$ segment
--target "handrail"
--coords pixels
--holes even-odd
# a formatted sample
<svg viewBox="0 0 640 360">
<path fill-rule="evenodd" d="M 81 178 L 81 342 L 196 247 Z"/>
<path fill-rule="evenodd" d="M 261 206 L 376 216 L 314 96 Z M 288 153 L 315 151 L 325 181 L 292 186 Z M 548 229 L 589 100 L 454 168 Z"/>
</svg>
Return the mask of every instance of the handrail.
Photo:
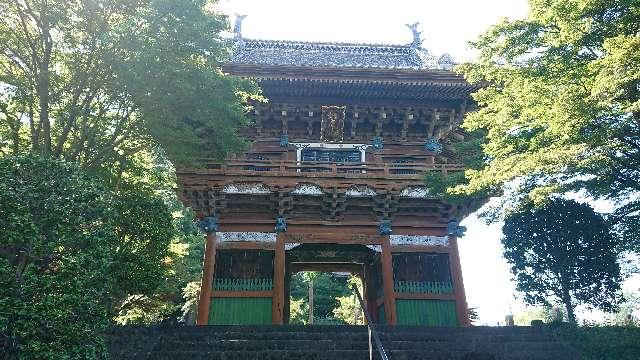
<svg viewBox="0 0 640 360">
<path fill-rule="evenodd" d="M 367 176 L 372 175 L 395 176 L 411 178 L 416 177 L 421 177 L 423 172 L 440 172 L 444 174 L 465 170 L 464 165 L 460 164 L 439 164 L 417 163 L 373 163 L 369 162 L 345 163 L 338 163 L 311 161 L 269 160 L 229 159 L 224 162 L 214 161 L 203 159 L 204 171 L 223 174 L 240 174 L 249 173 L 253 174 L 262 173 L 267 174 L 271 173 L 283 175 L 288 174 L 299 176 L 306 176 L 312 174 L 325 173 L 334 175 L 348 173 L 352 176 L 358 174 Z M 195 170 L 197 169 L 179 168 L 177 172 Z"/>
<path fill-rule="evenodd" d="M 351 284 L 354 291 L 358 299 L 361 308 L 366 318 L 369 332 L 369 340 L 370 360 L 372 359 L 371 335 L 373 335 L 376 347 L 380 355 L 382 360 L 390 360 L 386 353 L 383 346 L 370 315 L 367 310 L 365 306 L 364 302 L 358 289 L 355 284 Z"/>
</svg>

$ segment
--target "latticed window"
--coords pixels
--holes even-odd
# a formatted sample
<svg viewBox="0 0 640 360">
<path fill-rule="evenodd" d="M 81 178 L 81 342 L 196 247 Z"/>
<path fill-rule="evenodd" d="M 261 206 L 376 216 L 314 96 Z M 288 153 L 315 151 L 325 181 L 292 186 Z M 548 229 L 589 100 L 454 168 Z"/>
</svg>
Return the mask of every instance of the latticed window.
<svg viewBox="0 0 640 360">
<path fill-rule="evenodd" d="M 409 164 L 415 161 L 414 160 L 409 158 L 398 158 L 392 160 L 393 168 L 389 171 L 393 174 L 414 174 L 418 173 L 415 170 L 411 169 L 403 169 L 403 167 L 408 167 L 413 166 Z M 408 165 L 403 165 L 403 164 L 407 164 Z"/>
<path fill-rule="evenodd" d="M 316 149 L 313 148 L 309 149 L 303 149 L 301 153 L 301 162 L 315 162 L 333 164 L 337 164 L 338 166 L 342 166 L 361 162 L 361 151 L 357 150 L 331 149 Z M 319 167 L 317 168 L 308 168 L 302 171 L 313 172 L 327 172 L 331 170 L 323 167 Z M 354 173 L 358 173 L 362 171 L 358 169 L 338 169 L 337 172 Z"/>
<path fill-rule="evenodd" d="M 268 162 L 268 159 L 261 155 L 257 154 L 252 154 L 248 156 L 248 160 L 250 160 L 256 163 L 257 164 L 264 163 Z M 252 165 L 245 167 L 245 170 L 258 171 L 270 171 L 270 168 L 266 167 L 263 167 Z"/>
<path fill-rule="evenodd" d="M 332 163 L 356 163 L 361 162 L 361 152 L 358 150 L 350 150 L 318 149 L 303 149 L 301 156 L 301 160 L 304 161 L 325 162 Z"/>
</svg>

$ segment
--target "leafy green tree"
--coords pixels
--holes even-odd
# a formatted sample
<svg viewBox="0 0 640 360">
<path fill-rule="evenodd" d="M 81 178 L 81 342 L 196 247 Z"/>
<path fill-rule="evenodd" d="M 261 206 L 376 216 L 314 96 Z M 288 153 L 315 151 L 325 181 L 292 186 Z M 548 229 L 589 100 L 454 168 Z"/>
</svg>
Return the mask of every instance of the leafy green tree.
<svg viewBox="0 0 640 360">
<path fill-rule="evenodd" d="M 504 223 L 502 243 L 505 257 L 511 266 L 511 271 L 515 277 L 517 290 L 523 293 L 525 302 L 533 305 L 540 304 L 549 305 L 553 299 L 562 303 L 566 309 L 569 321 L 575 323 L 574 307 L 578 304 L 584 304 L 607 311 L 614 309 L 618 301 L 621 279 L 620 270 L 615 249 L 616 243 L 606 222 L 589 205 L 581 204 L 571 200 L 552 199 L 540 209 L 530 204 L 508 217 Z"/>
<path fill-rule="evenodd" d="M 146 275 L 155 280 L 155 276 L 160 275 L 157 287 L 148 287 L 147 291 L 127 291 L 128 296 L 124 301 L 115 303 L 119 306 L 115 322 L 119 324 L 152 324 L 164 321 L 178 321 L 185 324 L 194 324 L 198 297 L 200 289 L 200 280 L 204 250 L 203 234 L 194 225 L 192 212 L 184 209 L 176 199 L 171 207 L 174 211 L 173 226 L 173 235 L 167 247 L 164 248 L 164 256 L 158 263 L 158 269 L 150 272 L 158 275 Z M 163 247 L 157 247 L 158 255 Z M 150 259 L 151 255 L 146 255 L 144 259 Z"/>
<path fill-rule="evenodd" d="M 477 307 L 469 307 L 468 310 L 468 314 L 470 322 L 473 325 L 479 321 L 480 319 Z"/>
<path fill-rule="evenodd" d="M 636 0 L 530 0 L 528 18 L 514 21 L 504 20 L 492 27 L 472 44 L 480 53 L 478 63 L 461 65 L 458 69 L 469 81 L 485 85 L 473 95 L 480 108 L 467 116 L 463 125 L 469 131 L 486 130 L 487 142 L 483 147 L 486 157 L 484 167 L 466 172 L 469 183 L 457 187 L 454 191 L 469 193 L 507 184 L 514 188 L 515 197 L 508 200 L 543 202 L 550 194 L 586 189 L 590 195 L 610 199 L 619 204 L 616 214 L 617 229 L 626 235 L 625 249 L 640 249 L 638 237 L 640 226 L 640 197 L 631 195 L 640 192 L 640 106 L 640 3 Z"/>
<path fill-rule="evenodd" d="M 104 357 L 105 347 L 99 335 L 108 324 L 109 298 L 116 285 L 113 273 L 116 263 L 114 248 L 118 242 L 111 224 L 113 213 L 108 191 L 98 182 L 87 176 L 74 165 L 40 158 L 23 158 L 10 157 L 0 159 L 0 283 L 0 332 L 4 347 L 0 351 L 10 358 L 31 359 L 95 359 Z"/>
<path fill-rule="evenodd" d="M 309 310 L 308 302 L 301 298 L 296 299 L 291 297 L 289 305 L 289 324 L 307 325 L 309 316 L 308 310 Z"/>
<path fill-rule="evenodd" d="M 492 189 L 487 189 L 470 193 L 463 193 L 455 190 L 457 186 L 470 184 L 468 180 L 463 172 L 444 173 L 436 171 L 425 172 L 424 179 L 425 183 L 428 187 L 431 195 L 445 200 L 451 203 L 463 203 L 468 204 L 472 201 L 476 200 L 483 201 L 490 195 Z M 482 146 L 485 141 L 485 135 L 483 130 L 478 130 L 471 132 L 463 131 L 452 132 L 450 136 L 446 141 L 444 147 L 450 155 L 450 160 L 464 165 L 466 169 L 480 169 L 484 164 L 484 155 Z"/>
<path fill-rule="evenodd" d="M 112 250 L 114 266 L 111 272 L 115 279 L 117 285 L 111 293 L 109 299 L 114 306 L 110 313 L 111 317 L 119 313 L 125 312 L 137 304 L 136 300 L 141 301 L 156 293 L 166 280 L 170 265 L 165 260 L 168 255 L 168 249 L 171 241 L 174 236 L 173 219 L 163 198 L 154 194 L 151 189 L 147 189 L 139 186 L 122 187 L 114 194 L 112 203 L 113 216 L 110 220 L 117 240 L 117 245 Z"/>
<path fill-rule="evenodd" d="M 365 318 L 355 293 L 351 289 L 352 294 L 345 296 L 336 297 L 339 305 L 333 309 L 333 314 L 334 318 L 342 321 L 343 323 L 353 325 L 364 325 Z M 363 289 L 362 282 L 359 277 L 353 275 L 349 277 L 347 282 L 349 287 L 355 286 L 359 289 L 361 296 L 363 293 Z"/>
<path fill-rule="evenodd" d="M 1 332 L 15 344 L 10 351 L 20 353 L 21 357 L 40 356 L 41 348 L 59 356 L 71 354 L 79 349 L 63 352 L 61 346 L 66 340 L 72 347 L 78 342 L 69 338 L 85 333 L 88 346 L 96 346 L 97 355 L 101 350 L 101 341 L 90 337 L 98 335 L 103 326 L 116 316 L 138 317 L 140 323 L 151 318 L 158 321 L 174 311 L 178 300 L 166 297 L 180 294 L 180 289 L 167 286 L 186 286 L 184 278 L 175 275 L 176 266 L 170 266 L 170 260 L 182 261 L 186 256 L 176 256 L 168 251 L 171 242 L 177 238 L 172 216 L 162 197 L 147 188 L 121 183 L 116 192 L 110 189 L 107 182 L 86 174 L 78 165 L 40 157 L 0 157 L 0 225 L 5 229 L 0 242 L 1 278 L 6 292 L 1 295 L 6 301 L 0 302 L 0 313 L 9 315 L 3 318 Z M 91 325 L 91 331 L 81 328 Z"/>
<path fill-rule="evenodd" d="M 113 211 L 111 220 L 119 245 L 112 248 L 117 266 L 111 271 L 119 278 L 109 295 L 109 315 L 121 323 L 152 323 L 176 315 L 185 303 L 193 293 L 192 281 L 199 281 L 203 236 L 193 228 L 192 217 L 176 199 L 173 163 L 181 164 L 202 156 L 223 157 L 228 152 L 243 148 L 244 142 L 236 134 L 236 130 L 245 124 L 243 100 L 257 91 L 250 83 L 224 75 L 220 65 L 226 61 L 231 44 L 219 34 L 228 27 L 227 18 L 213 10 L 214 2 L 205 0 L 69 1 L 0 0 L 3 21 L 0 26 L 0 158 L 17 154 L 39 154 L 78 163 L 108 190 Z"/>
<path fill-rule="evenodd" d="M 632 292 L 625 292 L 623 296 L 624 298 L 624 302 L 620 304 L 618 311 L 607 316 L 606 322 L 611 325 L 618 326 L 633 326 L 640 327 L 640 295 Z"/>
<path fill-rule="evenodd" d="M 0 5 L 3 21 L 0 25 L 0 85 L 3 90 L 0 100 L 0 148 L 2 152 L 15 154 L 29 150 L 49 156 L 60 157 L 94 167 L 115 163 L 141 151 L 148 151 L 157 143 L 162 143 L 167 156 L 179 162 L 196 157 L 208 156 L 223 157 L 227 152 L 241 149 L 244 143 L 236 134 L 237 128 L 245 124 L 244 105 L 245 95 L 256 92 L 247 83 L 224 75 L 220 66 L 227 59 L 230 43 L 218 34 L 228 27 L 226 17 L 212 11 L 212 3 L 206 0 L 86 1 L 69 1 L 1 0 Z"/>
<path fill-rule="evenodd" d="M 348 287 L 347 282 L 347 278 L 335 276 L 334 274 L 323 272 L 300 272 L 291 277 L 291 290 L 290 294 L 292 299 L 303 299 L 306 305 L 308 299 L 308 284 L 313 278 L 314 284 L 314 316 L 316 319 L 333 318 L 333 310 L 340 305 L 337 298 L 350 295 L 351 291 Z"/>
</svg>

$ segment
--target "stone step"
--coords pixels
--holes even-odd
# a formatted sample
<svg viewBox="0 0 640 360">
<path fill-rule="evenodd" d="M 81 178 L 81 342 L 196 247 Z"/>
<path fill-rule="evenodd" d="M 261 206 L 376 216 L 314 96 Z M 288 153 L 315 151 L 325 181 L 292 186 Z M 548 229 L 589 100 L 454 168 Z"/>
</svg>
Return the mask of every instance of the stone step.
<svg viewBox="0 0 640 360">
<path fill-rule="evenodd" d="M 227 329 L 223 331 L 215 329 L 193 327 L 192 329 L 179 328 L 175 330 L 168 331 L 159 327 L 155 331 L 139 332 L 140 336 L 148 336 L 154 334 L 158 336 L 169 336 L 173 338 L 204 338 L 236 338 L 240 339 L 256 337 L 274 339 L 294 337 L 298 339 L 330 339 L 336 336 L 354 338 L 368 335 L 366 328 L 359 331 L 334 329 L 319 331 L 312 331 L 287 329 L 263 331 L 256 329 L 244 331 Z M 444 331 L 440 332 L 434 331 L 423 331 L 419 329 L 412 329 L 414 331 L 381 329 L 379 333 L 381 337 L 391 339 L 440 340 L 445 340 L 452 337 L 468 339 L 479 339 L 496 342 L 517 340 L 522 341 L 546 340 L 552 337 L 549 333 L 537 331 L 516 331 L 512 332 L 496 331 Z M 118 332 L 114 331 L 107 335 L 118 336 Z M 136 336 L 135 331 L 126 334 Z"/>
<path fill-rule="evenodd" d="M 276 340 L 238 339 L 208 339 L 204 341 L 168 339 L 160 339 L 153 349 L 158 350 L 165 350 L 169 351 L 178 349 L 219 350 L 267 350 L 306 349 L 347 350 L 368 349 L 368 340 L 365 336 L 358 339 L 350 340 L 342 338 L 330 339 L 297 340 L 293 339 Z M 383 344 L 386 348 L 395 350 L 430 349 L 458 349 L 468 351 L 487 348 L 510 352 L 525 349 L 534 351 L 541 350 L 560 350 L 564 348 L 559 342 L 551 341 L 523 341 L 501 342 L 496 343 L 479 341 L 471 342 L 456 338 L 445 341 L 383 340 Z"/>
<path fill-rule="evenodd" d="M 364 350 L 368 349 L 368 341 L 365 337 L 355 341 L 339 339 L 325 340 L 281 340 L 277 341 L 265 340 L 252 340 L 218 339 L 205 342 L 197 342 L 168 340 L 159 342 L 154 348 L 154 351 L 163 351 L 182 350 L 225 351 L 246 350 L 250 351 L 269 350 L 299 350 L 299 349 L 324 351 L 325 350 Z"/>
<path fill-rule="evenodd" d="M 293 350 L 249 351 L 186 351 L 160 352 L 156 351 L 139 354 L 127 357 L 114 357 L 114 359 L 129 360 L 180 360 L 184 359 L 195 360 L 295 360 L 301 359 L 310 360 L 369 360 L 369 350 L 337 350 L 327 351 Z M 458 350 L 391 350 L 386 352 L 391 360 L 578 360 L 578 358 L 562 351 L 542 351 L 533 353 L 529 351 L 522 351 L 498 354 L 490 352 L 473 352 Z M 379 355 L 374 350 L 374 359 L 380 359 Z"/>
<path fill-rule="evenodd" d="M 246 342 L 250 341 L 271 342 L 275 343 L 285 341 L 297 341 L 301 343 L 320 342 L 360 342 L 368 340 L 368 334 L 337 334 L 329 336 L 308 336 L 304 334 L 231 334 L 227 336 L 221 336 L 195 335 L 191 336 L 181 335 L 163 335 L 151 336 L 137 340 L 133 337 L 126 338 L 118 337 L 111 341 L 116 345 L 121 342 L 125 344 L 132 344 L 138 342 L 147 342 L 149 338 L 156 339 L 160 342 L 170 343 L 183 342 L 195 345 L 200 345 L 215 344 L 224 341 Z M 427 346 L 450 343 L 463 344 L 476 344 L 480 343 L 489 344 L 495 346 L 508 343 L 522 346 L 528 343 L 543 343 L 556 342 L 555 338 L 551 336 L 523 337 L 484 337 L 462 336 L 424 336 L 388 334 L 384 334 L 380 336 L 383 343 L 404 342 L 411 342 L 416 344 L 423 343 Z"/>
<path fill-rule="evenodd" d="M 111 328 L 110 333 L 125 332 L 129 334 L 135 332 L 168 332 L 177 333 L 194 332 L 198 333 L 209 332 L 257 332 L 261 333 L 272 332 L 304 332 L 308 333 L 325 332 L 356 333 L 367 332 L 367 327 L 359 325 L 315 325 L 311 326 L 305 325 L 210 325 L 206 326 L 137 326 L 117 327 Z M 545 331 L 539 328 L 518 326 L 508 327 L 470 327 L 466 328 L 450 327 L 394 326 L 376 325 L 376 329 L 380 332 L 407 333 L 432 333 L 436 334 L 451 333 L 461 334 L 465 333 L 482 334 L 492 334 L 496 335 L 505 334 L 513 334 L 540 333 Z"/>
<path fill-rule="evenodd" d="M 363 326 L 217 326 L 192 327 L 126 327 L 113 329 L 106 334 L 112 359 L 134 360 L 161 359 L 222 359 L 226 360 L 245 359 L 270 360 L 281 359 L 332 359 L 368 359 L 368 337 L 367 328 Z M 380 327 L 382 342 L 392 360 L 427 360 L 431 359 L 476 360 L 535 360 L 578 359 L 547 330 L 534 328 L 475 328 Z"/>
</svg>

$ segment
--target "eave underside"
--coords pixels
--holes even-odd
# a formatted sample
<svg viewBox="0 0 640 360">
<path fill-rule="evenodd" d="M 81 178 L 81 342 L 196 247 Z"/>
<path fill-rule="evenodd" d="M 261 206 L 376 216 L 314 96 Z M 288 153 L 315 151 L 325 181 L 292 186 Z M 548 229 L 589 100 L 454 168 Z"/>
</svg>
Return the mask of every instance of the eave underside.
<svg viewBox="0 0 640 360">
<path fill-rule="evenodd" d="M 373 101 L 395 103 L 399 102 L 420 104 L 431 101 L 461 101 L 470 100 L 470 93 L 478 89 L 478 85 L 470 84 L 460 76 L 446 70 L 411 70 L 389 69 L 329 68 L 277 66 L 236 65 L 231 64 L 224 67 L 224 71 L 237 76 L 255 79 L 263 90 L 265 95 L 272 101 L 299 99 L 323 101 L 327 98 L 336 99 L 333 101 L 351 104 L 360 103 L 369 103 Z"/>
</svg>

